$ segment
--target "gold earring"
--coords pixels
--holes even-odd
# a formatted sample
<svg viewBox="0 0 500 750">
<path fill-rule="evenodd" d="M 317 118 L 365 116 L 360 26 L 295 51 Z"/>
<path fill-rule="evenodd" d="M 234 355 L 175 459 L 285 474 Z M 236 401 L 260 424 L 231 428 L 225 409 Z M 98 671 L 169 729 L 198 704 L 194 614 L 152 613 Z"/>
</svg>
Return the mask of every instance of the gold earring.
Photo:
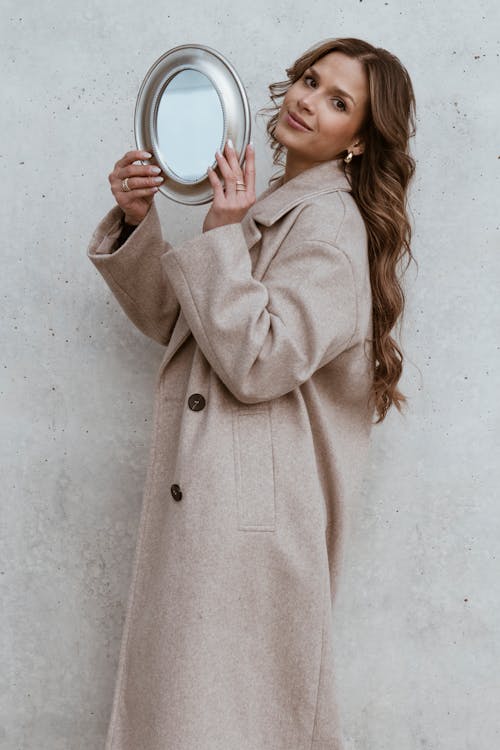
<svg viewBox="0 0 500 750">
<path fill-rule="evenodd" d="M 344 158 L 344 162 L 348 163 L 352 160 L 353 154 L 353 152 L 351 151 L 349 151 L 347 156 Z"/>
</svg>

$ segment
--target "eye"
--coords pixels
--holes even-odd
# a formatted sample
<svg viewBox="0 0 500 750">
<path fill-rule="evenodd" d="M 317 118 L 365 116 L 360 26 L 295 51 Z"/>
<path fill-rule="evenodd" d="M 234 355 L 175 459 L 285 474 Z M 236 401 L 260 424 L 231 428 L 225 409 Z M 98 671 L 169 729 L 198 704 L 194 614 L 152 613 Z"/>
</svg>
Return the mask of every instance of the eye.
<svg viewBox="0 0 500 750">
<path fill-rule="evenodd" d="M 339 97 L 334 97 L 330 100 L 333 101 L 339 101 L 342 106 L 340 110 L 341 111 L 346 111 L 346 106 L 342 99 L 337 98 Z M 316 79 L 311 75 L 304 75 L 303 80 L 306 81 L 309 79 L 315 82 L 316 84 Z"/>
</svg>

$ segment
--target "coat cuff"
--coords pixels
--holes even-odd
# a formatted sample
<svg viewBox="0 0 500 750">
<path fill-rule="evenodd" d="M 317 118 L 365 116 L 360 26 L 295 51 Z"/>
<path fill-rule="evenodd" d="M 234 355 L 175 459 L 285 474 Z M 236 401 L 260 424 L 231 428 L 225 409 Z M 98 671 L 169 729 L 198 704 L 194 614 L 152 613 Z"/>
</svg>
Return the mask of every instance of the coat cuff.
<svg viewBox="0 0 500 750">
<path fill-rule="evenodd" d="M 117 242 L 122 230 L 123 222 L 123 210 L 118 206 L 114 206 L 97 225 L 87 249 L 87 255 L 94 265 L 105 277 L 112 276 L 115 281 L 127 287 L 134 287 L 133 278 L 141 268 L 140 274 L 144 273 L 143 267 L 147 259 L 151 268 L 159 262 L 159 258 L 170 244 L 164 241 L 159 216 L 154 202 L 145 217 L 125 241 L 117 248 Z"/>
<path fill-rule="evenodd" d="M 95 229 L 88 247 L 87 256 L 92 259 L 102 256 L 120 256 L 127 255 L 130 249 L 133 253 L 133 248 L 138 250 L 142 239 L 146 236 L 161 236 L 161 226 L 155 204 L 153 203 L 142 221 L 131 231 L 122 244 L 118 247 L 118 241 L 122 233 L 124 225 L 124 212 L 117 204 L 104 216 Z M 134 242 L 128 241 L 132 235 Z M 157 254 L 161 254 L 162 247 Z M 111 263 L 109 258 L 106 262 Z"/>
<path fill-rule="evenodd" d="M 93 234 L 87 250 L 87 255 L 102 276 L 128 316 L 143 333 L 161 343 L 167 345 L 180 310 L 179 304 L 162 268 L 160 257 L 170 245 L 164 241 L 160 221 L 154 202 L 144 218 L 120 247 L 114 249 L 121 233 L 123 212 L 119 206 L 113 207 L 99 223 Z"/>
</svg>

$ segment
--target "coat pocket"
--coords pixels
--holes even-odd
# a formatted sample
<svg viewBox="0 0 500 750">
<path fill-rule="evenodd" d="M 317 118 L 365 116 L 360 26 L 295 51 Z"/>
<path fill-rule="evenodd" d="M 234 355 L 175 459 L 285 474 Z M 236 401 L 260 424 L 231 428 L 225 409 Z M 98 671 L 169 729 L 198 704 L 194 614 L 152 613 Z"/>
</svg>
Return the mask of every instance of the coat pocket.
<svg viewBox="0 0 500 750">
<path fill-rule="evenodd" d="M 276 526 L 275 487 L 274 466 L 270 410 L 261 406 L 256 409 L 238 409 L 233 412 L 233 436 L 238 527 L 240 530 L 261 531 L 274 531 Z"/>
</svg>

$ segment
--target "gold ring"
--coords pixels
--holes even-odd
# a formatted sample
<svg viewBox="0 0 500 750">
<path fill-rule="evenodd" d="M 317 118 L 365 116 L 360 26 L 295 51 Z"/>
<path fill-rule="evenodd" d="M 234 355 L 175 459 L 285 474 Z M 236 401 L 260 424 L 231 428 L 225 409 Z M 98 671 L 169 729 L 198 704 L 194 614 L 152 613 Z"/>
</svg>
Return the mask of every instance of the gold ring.
<svg viewBox="0 0 500 750">
<path fill-rule="evenodd" d="M 123 180 L 122 181 L 122 191 L 127 192 L 131 190 L 131 189 L 128 184 L 128 177 Z"/>
</svg>

